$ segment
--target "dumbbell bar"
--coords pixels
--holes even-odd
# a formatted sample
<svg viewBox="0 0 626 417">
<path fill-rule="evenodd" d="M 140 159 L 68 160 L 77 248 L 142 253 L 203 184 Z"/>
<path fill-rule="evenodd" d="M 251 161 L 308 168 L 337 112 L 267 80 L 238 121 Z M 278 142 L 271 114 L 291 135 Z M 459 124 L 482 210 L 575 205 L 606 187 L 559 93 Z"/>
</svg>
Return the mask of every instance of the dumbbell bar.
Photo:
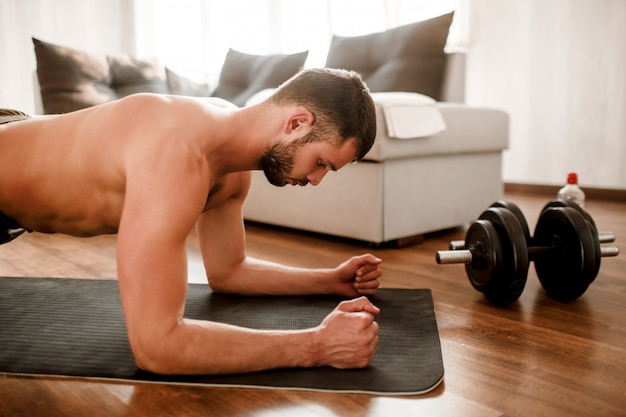
<svg viewBox="0 0 626 417">
<path fill-rule="evenodd" d="M 525 285 L 530 261 L 534 261 L 537 274 L 543 286 L 551 297 L 564 301 L 576 298 L 584 293 L 599 271 L 601 256 L 618 256 L 620 249 L 616 246 L 600 246 L 597 230 L 590 216 L 580 209 L 557 200 L 548 204 L 543 210 L 535 231 L 535 236 L 531 239 L 522 212 L 512 203 L 498 202 L 481 214 L 480 218 L 471 225 L 466 234 L 465 242 L 469 242 L 467 249 L 461 250 L 441 251 L 437 252 L 437 262 L 441 264 L 464 263 L 468 277 L 475 289 L 484 293 L 487 298 L 496 304 L 506 304 L 518 299 Z"/>
<path fill-rule="evenodd" d="M 611 243 L 615 241 L 615 236 L 614 232 L 610 231 L 599 231 L 598 234 L 598 240 L 600 244 Z M 465 240 L 454 240 L 449 242 L 449 250 L 460 250 L 465 249 Z"/>
<path fill-rule="evenodd" d="M 437 253 L 437 262 L 440 264 L 468 264 L 472 263 L 473 259 L 472 251 L 465 249 L 453 249 L 455 250 L 439 251 Z M 601 246 L 601 257 L 613 257 L 619 255 L 619 247 L 615 246 Z M 540 251 L 545 248 L 528 248 L 530 249 L 534 249 L 534 252 Z"/>
</svg>

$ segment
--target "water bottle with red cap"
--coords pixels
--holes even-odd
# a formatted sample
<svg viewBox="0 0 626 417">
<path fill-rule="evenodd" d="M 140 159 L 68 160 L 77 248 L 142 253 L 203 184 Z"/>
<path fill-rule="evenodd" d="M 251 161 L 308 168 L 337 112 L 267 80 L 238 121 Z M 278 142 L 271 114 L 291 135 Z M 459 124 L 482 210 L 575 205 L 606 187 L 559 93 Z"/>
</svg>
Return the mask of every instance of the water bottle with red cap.
<svg viewBox="0 0 626 417">
<path fill-rule="evenodd" d="M 572 201 L 578 204 L 581 208 L 584 207 L 585 198 L 585 194 L 578 185 L 578 179 L 576 173 L 569 173 L 567 177 L 567 181 L 566 185 L 559 190 L 557 197 L 559 199 Z"/>
</svg>

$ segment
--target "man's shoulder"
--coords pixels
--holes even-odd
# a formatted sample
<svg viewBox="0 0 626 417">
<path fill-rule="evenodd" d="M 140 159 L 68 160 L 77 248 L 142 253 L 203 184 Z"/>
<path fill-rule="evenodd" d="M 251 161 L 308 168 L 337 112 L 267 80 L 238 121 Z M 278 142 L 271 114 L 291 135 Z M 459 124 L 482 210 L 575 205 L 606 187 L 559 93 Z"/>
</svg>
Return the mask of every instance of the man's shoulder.
<svg viewBox="0 0 626 417">
<path fill-rule="evenodd" d="M 212 107 L 232 109 L 237 109 L 238 107 L 229 101 L 216 97 L 195 97 L 163 94 L 151 93 L 145 93 L 135 93 L 111 102 L 119 105 L 146 104 L 155 105 L 162 104 L 171 106 L 172 105 L 195 106 L 199 108 L 208 107 Z"/>
<path fill-rule="evenodd" d="M 197 100 L 201 100 L 206 103 L 220 108 L 237 109 L 238 107 L 234 104 L 224 99 L 216 97 L 205 97 Z"/>
</svg>

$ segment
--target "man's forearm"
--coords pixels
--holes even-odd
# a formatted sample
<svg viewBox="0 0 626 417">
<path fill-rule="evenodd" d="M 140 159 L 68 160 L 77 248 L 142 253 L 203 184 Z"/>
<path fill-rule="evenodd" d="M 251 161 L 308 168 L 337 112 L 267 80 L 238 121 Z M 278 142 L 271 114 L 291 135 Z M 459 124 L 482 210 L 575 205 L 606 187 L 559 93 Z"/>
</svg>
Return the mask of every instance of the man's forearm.
<svg viewBox="0 0 626 417">
<path fill-rule="evenodd" d="M 215 322 L 186 319 L 181 319 L 175 327 L 163 334 L 147 333 L 129 338 L 134 341 L 131 345 L 139 367 L 152 372 L 164 374 L 218 374 L 252 372 L 271 369 L 322 366 L 330 366 L 338 368 L 361 368 L 371 364 L 378 341 L 378 326 L 373 317 L 381 311 L 364 296 L 356 299 L 342 302 L 316 327 L 307 329 L 276 331 L 249 329 Z"/>
<path fill-rule="evenodd" d="M 248 329 L 214 322 L 185 319 L 172 332 L 162 339 L 159 344 L 133 350 L 139 367 L 152 372 L 162 374 L 220 374 L 250 372 L 279 368 L 308 367 L 316 365 L 317 354 L 315 329 L 292 331 L 267 331 Z"/>
<path fill-rule="evenodd" d="M 253 258 L 247 257 L 243 262 L 230 269 L 228 274 L 217 276 L 208 275 L 210 285 L 214 291 L 219 292 L 235 293 L 243 295 L 300 295 L 323 294 L 334 294 L 337 280 L 335 276 L 337 270 L 328 268 L 309 269 L 292 267 Z"/>
</svg>

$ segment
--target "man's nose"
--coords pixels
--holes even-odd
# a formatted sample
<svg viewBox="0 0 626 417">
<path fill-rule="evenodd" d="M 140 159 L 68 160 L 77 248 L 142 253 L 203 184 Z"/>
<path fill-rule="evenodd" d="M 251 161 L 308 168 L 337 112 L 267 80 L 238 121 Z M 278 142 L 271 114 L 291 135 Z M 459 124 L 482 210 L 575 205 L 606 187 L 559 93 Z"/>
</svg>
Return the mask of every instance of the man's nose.
<svg viewBox="0 0 626 417">
<path fill-rule="evenodd" d="M 319 167 L 321 168 L 317 170 L 308 176 L 307 175 L 307 179 L 311 185 L 316 186 L 319 184 L 329 170 L 330 169 Z"/>
</svg>

